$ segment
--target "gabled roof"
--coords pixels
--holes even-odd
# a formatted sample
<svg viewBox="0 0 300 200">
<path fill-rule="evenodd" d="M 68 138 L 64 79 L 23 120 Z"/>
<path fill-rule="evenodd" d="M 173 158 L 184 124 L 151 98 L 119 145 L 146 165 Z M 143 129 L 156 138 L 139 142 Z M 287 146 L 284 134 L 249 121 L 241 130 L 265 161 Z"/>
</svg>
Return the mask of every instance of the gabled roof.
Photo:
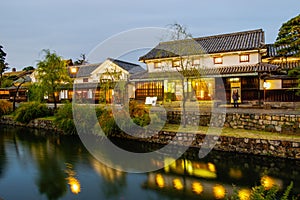
<svg viewBox="0 0 300 200">
<path fill-rule="evenodd" d="M 207 54 L 217 53 L 237 51 L 248 50 L 254 50 L 263 47 L 264 43 L 264 33 L 262 29 L 258 29 L 256 30 L 252 30 L 240 32 L 210 36 L 205 37 L 193 38 L 194 42 L 193 47 L 193 51 L 190 53 L 186 53 L 192 55 L 196 55 L 195 53 L 209 53 Z M 153 49 L 145 55 L 139 58 L 141 61 L 149 59 L 166 58 L 171 57 L 175 57 L 179 56 L 177 51 L 176 53 L 176 45 L 181 44 L 188 40 L 179 40 L 177 41 L 161 42 Z M 198 47 L 195 47 L 195 44 L 199 45 Z M 181 55 L 185 53 L 180 53 Z"/>
<path fill-rule="evenodd" d="M 142 71 L 146 71 L 140 65 L 124 61 L 116 59 L 110 58 L 108 58 L 109 61 L 115 64 L 131 74 L 134 74 Z M 96 70 L 99 66 L 103 64 L 104 62 L 102 63 L 90 64 L 77 66 L 75 66 L 79 68 L 77 75 L 78 79 L 80 77 L 87 77 L 91 76 L 91 73 Z"/>
<path fill-rule="evenodd" d="M 95 64 L 91 64 L 76 66 L 79 67 L 78 74 L 77 72 L 77 77 L 89 77 L 93 71 L 97 69 L 101 64 L 102 63 L 99 63 Z"/>
<path fill-rule="evenodd" d="M 140 65 L 124 61 L 116 59 L 110 58 L 107 59 L 117 65 L 123 69 L 127 71 L 131 74 L 133 74 L 143 71 L 145 71 L 145 69 L 143 69 Z"/>
</svg>

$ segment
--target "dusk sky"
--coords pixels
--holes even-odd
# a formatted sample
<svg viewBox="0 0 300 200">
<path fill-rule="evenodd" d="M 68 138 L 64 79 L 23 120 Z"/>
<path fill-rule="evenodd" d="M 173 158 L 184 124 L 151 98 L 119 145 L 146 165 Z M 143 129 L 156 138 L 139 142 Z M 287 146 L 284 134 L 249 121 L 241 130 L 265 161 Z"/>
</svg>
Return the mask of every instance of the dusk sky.
<svg viewBox="0 0 300 200">
<path fill-rule="evenodd" d="M 0 23 L 0 43 L 7 54 L 6 60 L 10 68 L 22 69 L 24 67 L 30 65 L 36 67 L 37 60 L 42 59 L 41 52 L 42 49 L 49 49 L 66 59 L 77 60 L 82 53 L 87 54 L 99 44 L 108 38 L 121 32 L 136 28 L 153 27 L 160 27 L 164 28 L 168 25 L 176 22 L 187 27 L 189 32 L 195 37 L 249 30 L 262 28 L 265 32 L 266 43 L 273 43 L 277 36 L 279 29 L 283 23 L 299 14 L 300 8 L 299 0 L 254 0 L 250 1 L 232 0 L 200 0 L 196 1 L 188 0 L 184 1 L 168 0 L 155 0 L 149 1 L 135 0 L 119 1 L 87 0 L 83 1 L 75 0 L 9 0 L 1 2 Z"/>
</svg>

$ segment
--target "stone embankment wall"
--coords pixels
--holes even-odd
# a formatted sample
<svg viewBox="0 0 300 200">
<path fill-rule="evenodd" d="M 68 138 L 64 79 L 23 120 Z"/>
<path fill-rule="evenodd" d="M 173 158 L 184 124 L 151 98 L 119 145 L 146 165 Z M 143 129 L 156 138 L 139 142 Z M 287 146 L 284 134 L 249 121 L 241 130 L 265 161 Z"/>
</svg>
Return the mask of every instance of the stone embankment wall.
<svg viewBox="0 0 300 200">
<path fill-rule="evenodd" d="M 187 114 L 187 123 L 191 125 L 210 126 L 216 126 L 218 127 L 223 124 L 225 128 L 226 127 L 234 128 L 235 129 L 260 130 L 272 132 L 287 133 L 300 133 L 300 115 L 290 114 L 274 114 L 252 113 L 212 113 L 214 114 L 208 113 L 191 112 Z M 181 124 L 181 111 L 171 111 L 167 113 L 168 123 Z"/>
<path fill-rule="evenodd" d="M 157 134 L 148 134 L 153 136 L 145 137 L 135 137 L 122 133 L 114 133 L 111 137 L 123 138 L 136 141 L 147 142 L 158 144 L 164 144 L 162 145 L 170 144 L 174 145 L 174 149 L 178 145 L 198 148 L 220 150 L 220 151 L 233 152 L 245 153 L 249 154 L 270 156 L 277 157 L 288 158 L 300 160 L 300 142 L 275 140 L 243 138 L 239 138 L 224 136 L 210 135 L 187 133 L 179 133 L 162 131 Z"/>
<path fill-rule="evenodd" d="M 25 124 L 18 122 L 14 120 L 13 119 L 13 118 L 5 116 L 1 116 L 3 117 L 0 117 L 0 124 L 5 124 L 15 126 L 22 126 L 31 128 L 35 128 L 47 130 L 51 130 L 57 132 L 61 132 L 53 123 L 51 120 L 36 119 L 31 121 L 27 124 Z"/>
<path fill-rule="evenodd" d="M 290 158 L 300 160 L 300 142 L 292 141 L 272 140 L 262 139 L 240 138 L 230 137 L 226 136 L 210 135 L 187 133 L 181 133 L 161 131 L 159 133 L 151 132 L 139 134 L 135 137 L 122 133 L 115 133 L 110 136 L 119 138 L 165 145 L 171 143 L 175 149 L 177 145 L 181 145 L 189 147 L 204 148 L 212 148 L 216 150 L 232 152 L 246 153 L 258 155 L 265 155 L 277 157 Z M 0 124 L 5 124 L 17 126 L 23 126 L 48 130 L 52 130 L 52 132 L 61 132 L 51 121 L 38 119 L 32 121 L 28 124 L 22 124 L 15 121 L 10 117 L 5 117 L 0 118 Z M 238 117 L 233 118 L 235 114 L 228 115 L 224 114 L 214 114 L 211 120 L 209 115 L 205 116 L 207 124 L 212 124 L 219 127 L 225 120 L 225 124 L 232 115 L 232 119 L 231 123 L 237 124 L 236 126 L 244 120 L 250 123 L 247 119 L 254 118 L 247 115 L 242 114 Z M 202 119 L 203 116 L 191 116 L 190 123 L 196 120 Z M 285 117 L 283 121 L 291 120 L 296 122 L 297 120 L 290 116 L 283 116 Z M 273 117 L 264 120 L 273 120 Z M 205 121 L 200 120 L 203 124 Z M 241 126 L 235 128 L 243 128 Z M 260 119 L 255 119 L 259 122 Z M 246 126 L 244 122 L 244 128 Z"/>
</svg>

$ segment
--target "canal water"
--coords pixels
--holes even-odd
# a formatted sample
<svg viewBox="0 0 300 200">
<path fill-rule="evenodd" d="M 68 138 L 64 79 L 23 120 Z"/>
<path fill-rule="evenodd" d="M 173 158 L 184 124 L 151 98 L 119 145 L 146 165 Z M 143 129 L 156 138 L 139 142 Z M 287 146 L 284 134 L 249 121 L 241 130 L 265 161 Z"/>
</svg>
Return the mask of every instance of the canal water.
<svg viewBox="0 0 300 200">
<path fill-rule="evenodd" d="M 224 199 L 226 194 L 232 194 L 235 190 L 243 199 L 247 199 L 251 187 L 262 184 L 267 189 L 275 185 L 284 190 L 293 180 L 294 185 L 293 192 L 296 196 L 300 194 L 300 162 L 295 160 L 277 159 L 258 156 L 219 152 L 214 151 L 202 159 L 197 158 L 197 149 L 189 149 L 185 155 L 169 166 L 153 172 L 143 173 L 127 173 L 110 168 L 95 159 L 85 148 L 77 136 L 62 136 L 54 135 L 48 132 L 9 126 L 0 126 L 0 198 L 5 200 L 36 199 L 54 199 L 122 200 L 130 200 L 141 199 L 145 200 L 196 199 Z M 127 147 L 139 147 L 152 149 L 157 148 L 150 145 L 137 143 L 130 141 L 113 141 Z"/>
</svg>

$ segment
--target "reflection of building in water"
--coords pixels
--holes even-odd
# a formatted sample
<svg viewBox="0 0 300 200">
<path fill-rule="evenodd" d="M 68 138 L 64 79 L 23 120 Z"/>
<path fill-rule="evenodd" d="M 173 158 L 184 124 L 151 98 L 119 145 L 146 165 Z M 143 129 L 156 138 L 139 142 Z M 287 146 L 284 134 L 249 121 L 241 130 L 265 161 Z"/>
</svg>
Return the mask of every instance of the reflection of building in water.
<svg viewBox="0 0 300 200">
<path fill-rule="evenodd" d="M 75 194 L 78 194 L 81 190 L 81 186 L 79 180 L 74 176 L 76 176 L 76 172 L 73 169 L 73 168 L 72 164 L 66 163 L 66 165 L 67 169 L 65 171 L 68 176 L 67 176 L 66 180 L 67 180 L 70 187 L 71 192 Z"/>
<path fill-rule="evenodd" d="M 224 183 L 217 178 L 217 167 L 212 162 L 200 162 L 183 159 L 176 160 L 171 158 L 169 158 L 164 161 L 171 164 L 160 171 L 156 172 L 152 172 L 148 174 L 148 178 L 144 185 L 145 188 L 160 191 L 168 196 L 178 196 L 191 199 L 198 198 L 207 199 L 225 199 L 226 195 L 231 196 L 235 190 L 231 183 Z M 280 188 L 282 187 L 282 181 L 269 176 L 263 176 L 260 180 L 262 185 L 267 189 L 268 189 L 276 185 Z M 251 189 L 246 187 L 243 185 L 236 184 L 236 191 L 240 200 L 250 200 Z M 236 168 L 228 168 L 227 174 L 234 179 L 239 179 L 244 177 L 242 171 Z"/>
<path fill-rule="evenodd" d="M 92 166 L 96 172 L 97 173 L 102 177 L 108 181 L 113 182 L 120 179 L 124 179 L 125 175 L 125 172 L 120 171 L 109 167 L 103 164 L 97 160 L 92 158 L 91 163 Z"/>
<path fill-rule="evenodd" d="M 277 179 L 274 178 L 266 175 L 264 175 L 263 177 L 262 175 L 261 181 L 261 185 L 267 190 L 268 190 L 275 186 L 279 187 L 279 189 L 282 189 L 282 186 L 283 184 L 281 180 Z"/>
<path fill-rule="evenodd" d="M 172 158 L 166 158 L 165 161 L 167 163 L 171 163 L 171 164 L 167 166 L 166 165 L 164 169 L 166 172 L 170 172 L 178 174 L 184 174 L 193 176 L 198 177 L 213 179 L 217 177 L 216 170 L 216 168 L 214 164 L 209 162 L 208 163 L 192 161 L 185 159 L 180 159 L 176 160 Z"/>
<path fill-rule="evenodd" d="M 185 177 L 168 173 L 167 174 L 163 173 L 150 172 L 148 175 L 148 178 L 144 185 L 145 188 L 156 190 L 160 191 L 164 193 L 168 196 L 172 196 L 172 195 L 180 197 L 191 198 L 191 199 L 195 198 L 200 197 L 204 199 L 223 199 L 226 194 L 231 195 L 233 194 L 233 190 L 232 186 L 228 184 L 223 186 L 215 181 L 210 181 L 206 179 L 199 179 L 189 176 Z"/>
</svg>

